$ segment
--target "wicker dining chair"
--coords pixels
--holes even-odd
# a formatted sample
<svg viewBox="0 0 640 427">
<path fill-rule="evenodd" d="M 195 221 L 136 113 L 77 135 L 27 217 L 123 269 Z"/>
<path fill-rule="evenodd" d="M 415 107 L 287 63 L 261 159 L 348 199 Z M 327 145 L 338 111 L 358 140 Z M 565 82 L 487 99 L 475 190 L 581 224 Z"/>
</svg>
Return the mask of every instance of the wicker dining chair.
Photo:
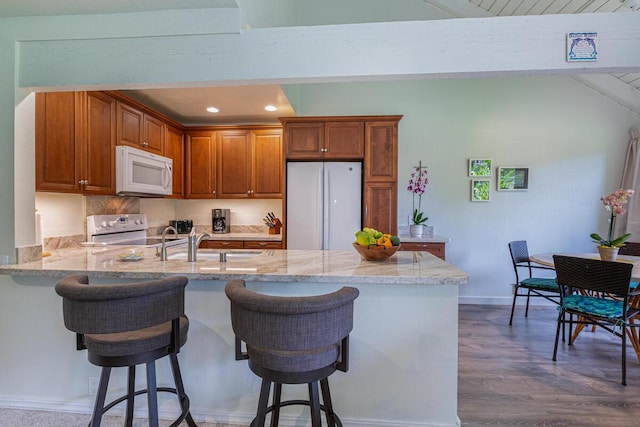
<svg viewBox="0 0 640 427">
<path fill-rule="evenodd" d="M 640 242 L 626 242 L 624 245 L 619 248 L 619 250 L 618 254 L 621 255 L 640 256 Z"/>
<path fill-rule="evenodd" d="M 560 301 L 559 287 L 554 278 L 533 277 L 533 270 L 553 270 L 553 268 L 535 264 L 530 261 L 527 244 L 525 240 L 518 241 L 513 241 L 508 244 L 515 275 L 515 282 L 513 285 L 513 299 L 509 324 L 512 325 L 512 322 L 517 298 L 526 296 L 525 318 L 528 316 L 530 298 L 544 298 L 558 305 Z M 521 294 L 521 290 L 526 291 Z"/>
<path fill-rule="evenodd" d="M 561 299 L 553 355 L 552 359 L 556 361 L 560 329 L 561 325 L 569 323 L 569 345 L 574 344 L 571 331 L 574 324 L 594 324 L 621 338 L 622 385 L 626 385 L 626 346 L 629 333 L 628 328 L 640 326 L 629 321 L 640 313 L 640 310 L 629 306 L 629 298 L 639 293 L 630 290 L 630 282 L 633 265 L 629 263 L 603 261 L 595 259 L 553 255 Z M 574 315 L 578 316 L 577 320 L 573 319 Z"/>
</svg>

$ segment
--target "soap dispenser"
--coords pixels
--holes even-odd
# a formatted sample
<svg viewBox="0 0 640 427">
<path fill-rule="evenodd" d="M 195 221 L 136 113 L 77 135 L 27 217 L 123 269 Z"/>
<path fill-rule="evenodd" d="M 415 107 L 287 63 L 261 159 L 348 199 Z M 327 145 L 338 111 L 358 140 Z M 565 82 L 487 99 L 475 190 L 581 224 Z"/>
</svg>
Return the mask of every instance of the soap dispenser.
<svg viewBox="0 0 640 427">
<path fill-rule="evenodd" d="M 195 231 L 195 226 L 193 226 L 188 236 L 188 261 L 191 262 L 195 262 L 196 260 L 197 243 L 197 239 Z"/>
</svg>

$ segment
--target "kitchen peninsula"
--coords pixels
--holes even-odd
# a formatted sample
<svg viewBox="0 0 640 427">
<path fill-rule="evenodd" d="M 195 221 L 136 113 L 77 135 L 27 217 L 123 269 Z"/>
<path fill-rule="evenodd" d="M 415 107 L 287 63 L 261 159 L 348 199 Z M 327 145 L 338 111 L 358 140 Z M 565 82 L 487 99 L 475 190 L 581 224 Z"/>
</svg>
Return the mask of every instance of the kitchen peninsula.
<svg viewBox="0 0 640 427">
<path fill-rule="evenodd" d="M 87 378 L 97 375 L 98 369 L 87 362 L 85 353 L 75 351 L 74 338 L 62 325 L 61 300 L 52 289 L 57 279 L 69 274 L 88 274 L 92 283 L 101 284 L 158 278 L 170 275 L 185 275 L 191 280 L 187 288 L 186 311 L 191 320 L 188 342 L 180 353 L 181 365 L 193 412 L 197 419 L 247 425 L 254 415 L 259 389 L 259 381 L 243 362 L 234 361 L 234 341 L 230 324 L 229 303 L 223 292 L 227 279 L 236 278 L 247 280 L 247 286 L 259 292 L 282 295 L 303 295 L 325 293 L 347 284 L 360 289 L 360 297 L 356 300 L 349 372 L 332 376 L 332 390 L 337 410 L 345 425 L 412 426 L 457 426 L 460 422 L 457 417 L 457 358 L 458 286 L 467 282 L 467 274 L 427 252 L 399 252 L 385 262 L 365 262 L 355 251 L 249 250 L 226 251 L 226 262 L 221 262 L 219 251 L 199 249 L 197 262 L 187 262 L 182 254 L 186 248 L 170 248 L 168 261 L 159 261 L 153 248 L 137 246 L 73 248 L 55 251 L 41 261 L 0 267 L 0 274 L 12 275 L 12 285 L 4 293 L 18 309 L 11 320 L 19 337 L 12 345 L 14 351 L 10 361 L 16 372 L 29 372 L 28 379 L 4 392 L 3 399 L 28 400 L 37 408 L 90 412 L 93 397 L 87 395 Z M 46 361 L 35 361 L 38 345 L 45 340 L 48 349 Z M 161 413 L 169 418 L 176 410 L 172 401 L 161 401 Z M 141 260 L 133 262 L 121 262 L 120 255 L 134 252 Z M 124 387 L 125 372 L 114 372 L 114 383 Z M 293 387 L 287 390 L 292 396 L 305 395 L 306 389 Z M 288 412 L 287 423 L 294 425 L 298 412 Z M 160 382 L 167 373 L 160 370 Z"/>
</svg>

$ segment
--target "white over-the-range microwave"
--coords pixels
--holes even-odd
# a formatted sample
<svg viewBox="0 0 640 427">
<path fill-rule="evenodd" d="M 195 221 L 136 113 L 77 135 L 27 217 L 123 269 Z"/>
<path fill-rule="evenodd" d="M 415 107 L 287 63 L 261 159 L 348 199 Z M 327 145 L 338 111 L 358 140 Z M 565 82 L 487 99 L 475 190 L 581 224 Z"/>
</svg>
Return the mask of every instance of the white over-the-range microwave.
<svg viewBox="0 0 640 427">
<path fill-rule="evenodd" d="M 116 146 L 116 192 L 118 195 L 145 196 L 155 196 L 168 195 L 172 194 L 172 159 L 127 146 Z"/>
</svg>

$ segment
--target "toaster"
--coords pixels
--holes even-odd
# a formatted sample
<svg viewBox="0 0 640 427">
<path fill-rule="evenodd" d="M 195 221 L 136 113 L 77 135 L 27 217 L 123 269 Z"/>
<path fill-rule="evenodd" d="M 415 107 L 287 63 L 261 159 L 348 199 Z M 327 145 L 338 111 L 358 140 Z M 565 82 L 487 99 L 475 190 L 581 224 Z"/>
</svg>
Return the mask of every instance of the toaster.
<svg viewBox="0 0 640 427">
<path fill-rule="evenodd" d="M 193 221 L 191 220 L 171 220 L 168 225 L 175 227 L 178 233 L 181 234 L 186 234 L 190 232 L 192 227 L 193 227 Z"/>
</svg>

